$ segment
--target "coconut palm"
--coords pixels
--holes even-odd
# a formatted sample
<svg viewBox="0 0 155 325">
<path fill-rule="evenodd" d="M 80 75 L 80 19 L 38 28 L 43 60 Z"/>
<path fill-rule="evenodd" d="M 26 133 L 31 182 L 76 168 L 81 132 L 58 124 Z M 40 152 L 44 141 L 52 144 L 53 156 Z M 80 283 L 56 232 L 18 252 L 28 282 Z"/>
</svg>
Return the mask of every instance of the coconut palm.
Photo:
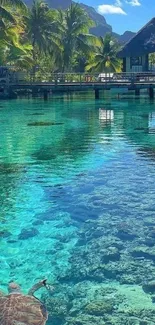
<svg viewBox="0 0 155 325">
<path fill-rule="evenodd" d="M 13 65 L 19 69 L 19 68 L 28 67 L 32 66 L 32 62 L 31 55 L 32 48 L 30 44 L 21 44 L 21 33 L 23 33 L 23 29 L 17 25 L 14 25 L 9 23 L 5 23 L 3 29 L 1 27 L 0 32 L 0 65 Z"/>
<path fill-rule="evenodd" d="M 35 75 L 36 69 L 36 65 L 38 65 L 40 58 L 41 55 L 45 55 L 51 53 L 52 57 L 53 53 L 59 50 L 59 39 L 57 36 L 57 12 L 54 10 L 50 10 L 48 6 L 44 1 L 40 0 L 35 0 L 33 3 L 32 7 L 28 12 L 28 14 L 24 19 L 26 27 L 25 30 L 25 39 L 31 43 L 32 47 L 32 57 L 34 62 L 33 71 L 34 77 Z"/>
<path fill-rule="evenodd" d="M 54 41 L 51 34 L 53 33 L 55 37 L 56 29 L 55 12 L 54 10 L 50 10 L 48 6 L 44 1 L 40 0 L 39 1 L 35 0 L 32 7 L 29 11 L 28 14 L 25 18 L 26 28 L 26 36 L 32 45 L 33 49 L 33 58 L 36 59 L 36 53 L 38 52 L 42 53 L 41 52 L 45 53 L 50 51 L 52 44 L 52 40 L 54 43 Z"/>
<path fill-rule="evenodd" d="M 18 48 L 23 46 L 19 44 L 20 33 L 21 34 L 23 30 L 21 20 L 22 22 L 22 14 L 26 12 L 27 8 L 25 4 L 24 4 L 22 0 L 0 0 L 0 53 L 1 51 L 0 60 L 1 64 L 8 64 L 7 57 L 10 51 L 10 48 Z M 20 19 L 20 23 L 19 25 L 19 21 Z"/>
<path fill-rule="evenodd" d="M 59 20 L 61 24 L 60 33 L 61 33 L 62 49 L 63 47 L 62 54 L 62 58 L 59 58 L 60 62 L 62 59 L 62 65 L 63 65 L 62 69 L 63 71 L 67 70 L 67 71 L 71 70 L 71 61 L 73 57 L 73 54 L 78 52 L 79 50 L 84 52 L 86 53 L 91 50 L 90 49 L 90 45 L 91 46 L 97 42 L 97 38 L 93 35 L 89 34 L 89 30 L 94 24 L 85 11 L 76 3 L 72 3 L 70 7 L 64 12 L 66 13 L 60 12 Z"/>
<path fill-rule="evenodd" d="M 10 21 L 8 22 L 15 23 L 16 21 L 15 16 L 13 10 L 14 9 L 21 9 L 22 11 L 26 11 L 27 7 L 26 6 L 22 0 L 0 0 L 0 15 L 1 19 L 0 26 L 1 27 L 3 23 L 3 20 Z"/>
<path fill-rule="evenodd" d="M 102 37 L 99 38 L 100 44 L 100 46 L 96 47 L 96 51 L 95 54 L 92 54 L 90 61 L 86 67 L 87 72 L 88 71 L 101 72 L 120 72 L 121 70 L 121 64 L 122 66 L 121 60 L 117 58 L 117 54 L 120 48 L 120 46 L 118 42 L 109 34 L 107 34 L 104 38 Z"/>
</svg>

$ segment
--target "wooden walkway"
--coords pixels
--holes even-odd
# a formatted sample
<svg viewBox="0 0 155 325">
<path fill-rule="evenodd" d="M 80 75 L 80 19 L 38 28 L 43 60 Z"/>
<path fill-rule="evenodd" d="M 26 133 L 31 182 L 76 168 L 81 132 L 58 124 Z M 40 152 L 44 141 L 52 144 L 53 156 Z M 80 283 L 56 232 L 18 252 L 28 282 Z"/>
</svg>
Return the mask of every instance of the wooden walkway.
<svg viewBox="0 0 155 325">
<path fill-rule="evenodd" d="M 109 90 L 114 89 L 119 92 L 119 93 L 125 89 L 131 90 L 135 90 L 136 95 L 138 95 L 141 89 L 148 89 L 148 93 L 152 99 L 154 97 L 155 79 L 155 73 L 144 73 L 114 73 L 88 74 L 49 74 L 45 81 L 31 75 L 27 75 L 22 78 L 15 78 L 6 83 L 5 85 L 1 83 L 2 87 L 8 88 L 12 91 L 17 91 L 28 90 L 34 93 L 42 92 L 44 94 L 44 98 L 47 99 L 49 92 L 62 92 L 85 91 L 90 90 L 94 91 L 96 100 L 99 98 L 99 92 L 102 90 Z"/>
</svg>

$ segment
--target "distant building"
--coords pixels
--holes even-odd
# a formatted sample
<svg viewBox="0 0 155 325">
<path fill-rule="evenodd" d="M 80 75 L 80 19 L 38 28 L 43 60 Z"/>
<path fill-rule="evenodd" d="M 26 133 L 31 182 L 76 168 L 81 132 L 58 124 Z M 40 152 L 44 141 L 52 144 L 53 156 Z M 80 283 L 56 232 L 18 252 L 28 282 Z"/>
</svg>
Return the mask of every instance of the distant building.
<svg viewBox="0 0 155 325">
<path fill-rule="evenodd" d="M 149 71 L 149 54 L 154 53 L 155 51 L 155 18 L 154 18 L 146 24 L 130 41 L 125 44 L 125 45 L 119 53 L 119 57 L 123 59 L 123 72 L 138 72 Z"/>
</svg>

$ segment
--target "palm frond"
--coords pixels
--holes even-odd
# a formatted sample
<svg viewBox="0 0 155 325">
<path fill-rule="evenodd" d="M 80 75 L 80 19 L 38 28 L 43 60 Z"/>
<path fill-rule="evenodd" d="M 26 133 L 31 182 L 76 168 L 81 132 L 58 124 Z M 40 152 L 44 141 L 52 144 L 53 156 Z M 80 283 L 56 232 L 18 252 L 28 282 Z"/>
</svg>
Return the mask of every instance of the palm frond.
<svg viewBox="0 0 155 325">
<path fill-rule="evenodd" d="M 16 22 L 16 20 L 13 15 L 14 14 L 10 14 L 12 13 L 10 12 L 6 9 L 4 7 L 0 6 L 0 15 L 2 19 L 4 19 L 9 22 L 14 23 Z"/>
<path fill-rule="evenodd" d="M 27 10 L 27 6 L 25 4 L 22 0 L 0 0 L 0 8 L 1 6 L 4 7 L 13 7 L 21 9 L 25 11 Z"/>
</svg>

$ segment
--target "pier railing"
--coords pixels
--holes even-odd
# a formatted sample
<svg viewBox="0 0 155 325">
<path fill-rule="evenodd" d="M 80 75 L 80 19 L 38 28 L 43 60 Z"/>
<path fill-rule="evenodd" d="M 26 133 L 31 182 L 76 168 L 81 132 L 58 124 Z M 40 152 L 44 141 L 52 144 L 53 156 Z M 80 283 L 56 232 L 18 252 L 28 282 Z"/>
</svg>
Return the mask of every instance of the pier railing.
<svg viewBox="0 0 155 325">
<path fill-rule="evenodd" d="M 101 83 L 106 84 L 125 84 L 123 85 L 130 84 L 148 84 L 155 83 L 155 72 L 149 72 L 127 73 L 94 73 L 96 74 L 88 73 L 49 73 L 43 76 L 38 71 L 35 75 L 31 73 L 18 72 L 20 73 L 14 73 L 10 78 L 9 83 L 16 84 L 49 84 L 58 85 L 77 84 L 82 85 L 97 84 Z M 2 84 L 1 80 L 0 81 Z"/>
</svg>

